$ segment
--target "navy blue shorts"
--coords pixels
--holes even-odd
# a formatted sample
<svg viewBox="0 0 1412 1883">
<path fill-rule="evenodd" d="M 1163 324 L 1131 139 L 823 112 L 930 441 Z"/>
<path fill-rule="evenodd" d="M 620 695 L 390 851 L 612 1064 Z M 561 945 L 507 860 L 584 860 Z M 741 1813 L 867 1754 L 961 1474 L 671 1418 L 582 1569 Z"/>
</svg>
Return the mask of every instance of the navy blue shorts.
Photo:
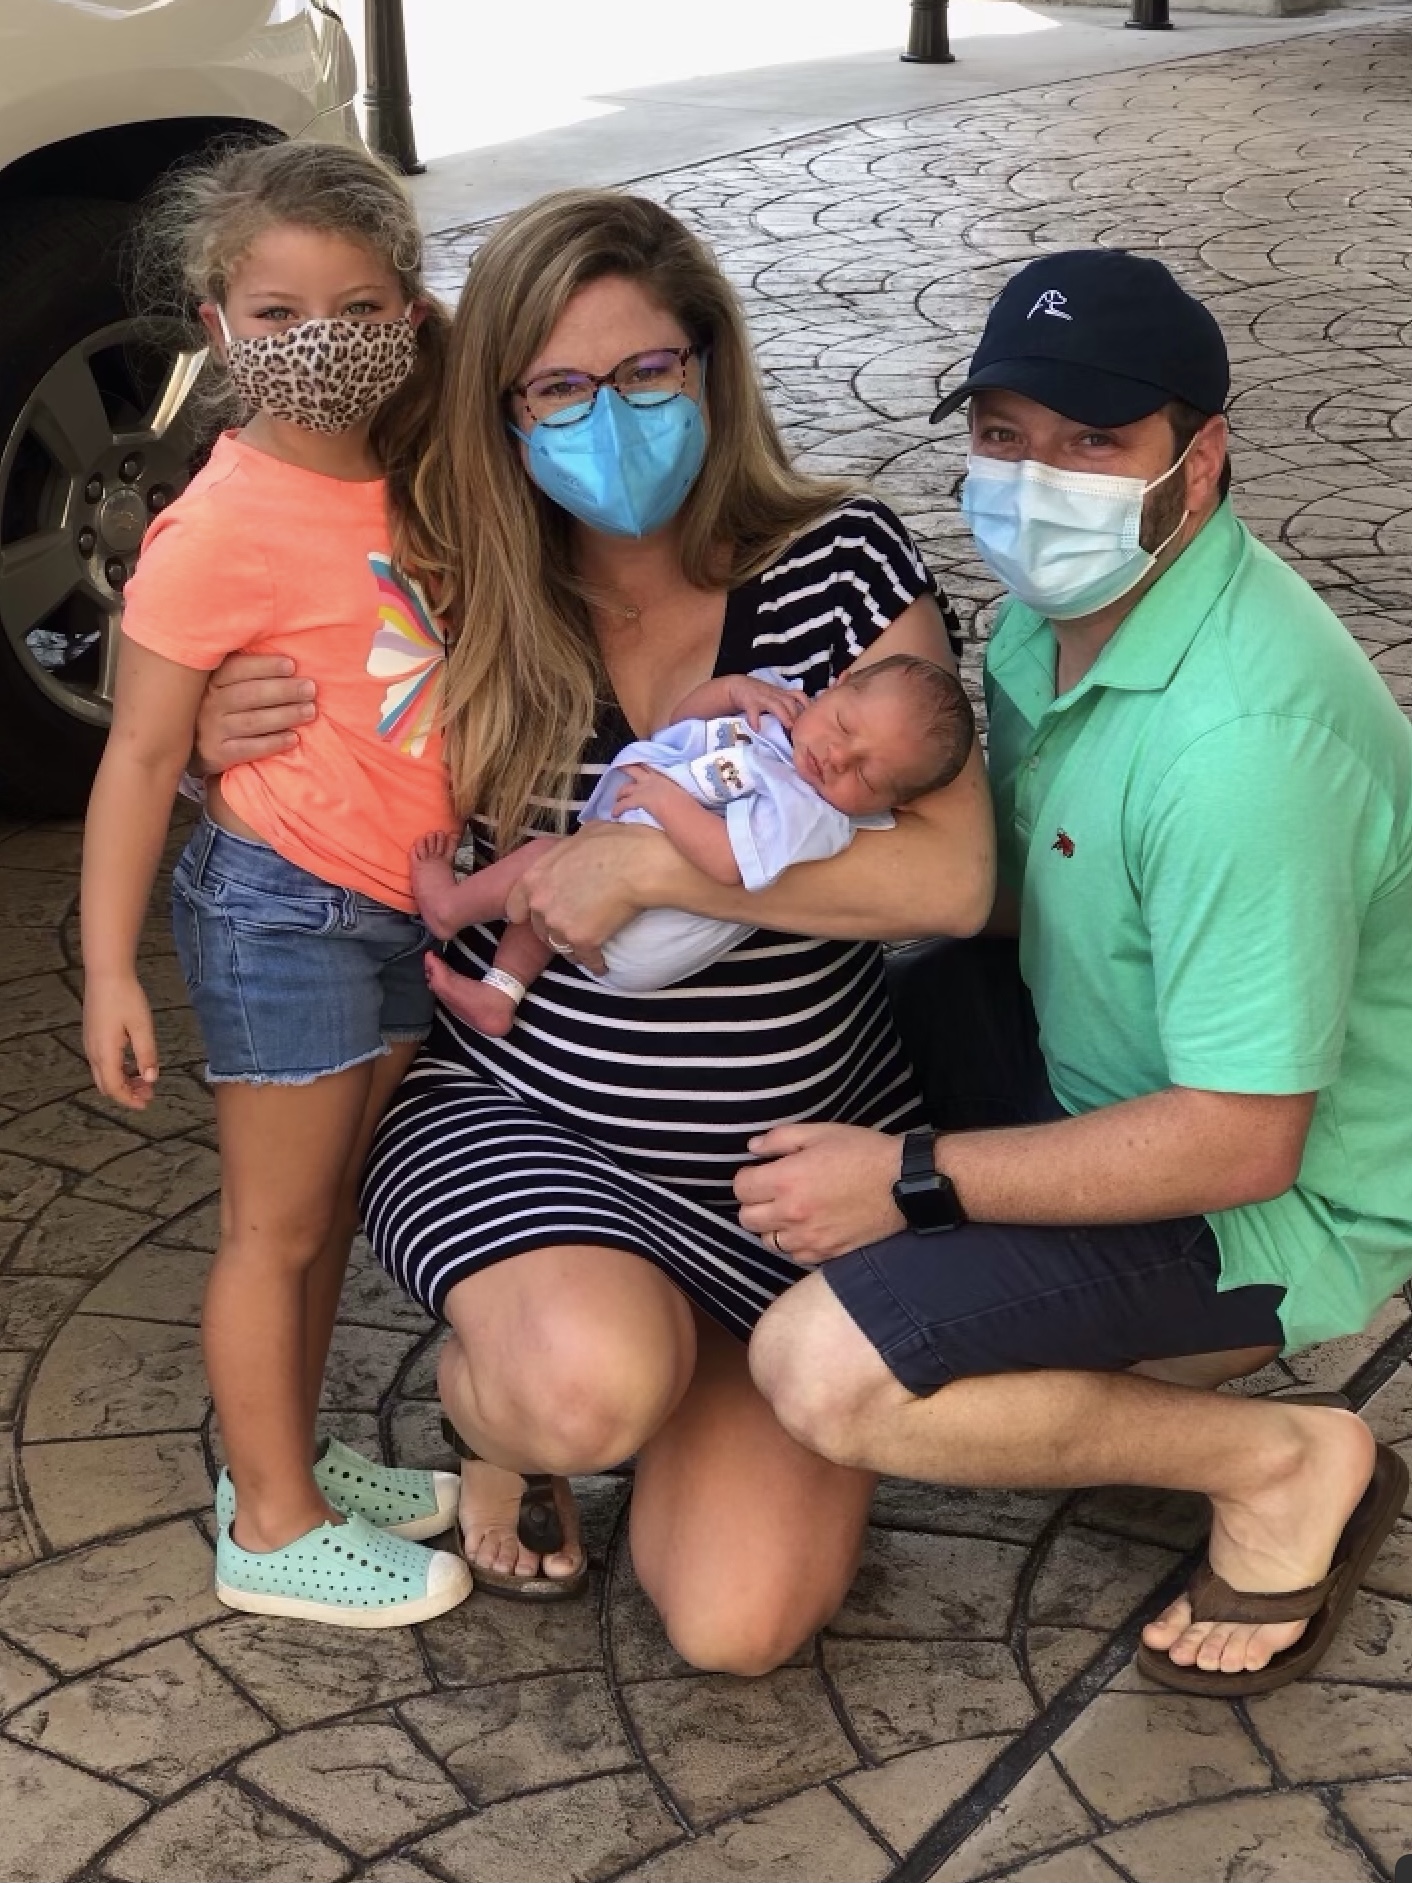
<svg viewBox="0 0 1412 1883">
<path fill-rule="evenodd" d="M 1121 1370 L 1141 1361 L 1258 1347 L 1282 1348 L 1281 1287 L 1261 1284 L 1218 1292 L 1219 1254 L 1214 1234 L 1203 1216 L 1132 1225 L 1064 1226 L 969 1224 L 949 1233 L 927 1236 L 904 1232 L 825 1264 L 820 1272 L 903 1386 L 925 1396 L 957 1378 L 1032 1369 Z M 919 1075 L 930 1120 L 946 1131 L 1048 1121 L 1065 1115 L 1048 1086 L 1030 1001 L 1020 979 L 1015 944 L 987 938 L 971 942 L 927 944 L 901 952 L 888 966 L 899 1028 Z"/>
</svg>

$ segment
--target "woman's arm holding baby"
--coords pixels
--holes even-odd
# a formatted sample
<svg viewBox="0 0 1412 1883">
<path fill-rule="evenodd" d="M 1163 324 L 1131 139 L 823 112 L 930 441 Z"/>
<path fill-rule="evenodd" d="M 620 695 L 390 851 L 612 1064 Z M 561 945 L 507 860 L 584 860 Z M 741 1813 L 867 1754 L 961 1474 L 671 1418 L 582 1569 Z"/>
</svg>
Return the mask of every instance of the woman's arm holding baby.
<svg viewBox="0 0 1412 1883">
<path fill-rule="evenodd" d="M 586 966 L 597 966 L 601 942 L 646 908 L 674 907 L 713 917 L 821 937 L 905 940 L 925 935 L 970 935 L 984 926 L 995 896 L 995 837 L 990 799 L 981 753 L 976 748 L 956 782 L 898 811 L 894 830 L 863 832 L 838 856 L 789 868 L 766 890 L 748 891 L 693 868 L 669 838 L 644 826 L 590 825 L 528 873 L 513 895 L 510 916 L 569 939 Z M 860 658 L 860 665 L 896 653 L 912 653 L 954 668 L 940 613 L 929 595 L 910 605 Z"/>
</svg>

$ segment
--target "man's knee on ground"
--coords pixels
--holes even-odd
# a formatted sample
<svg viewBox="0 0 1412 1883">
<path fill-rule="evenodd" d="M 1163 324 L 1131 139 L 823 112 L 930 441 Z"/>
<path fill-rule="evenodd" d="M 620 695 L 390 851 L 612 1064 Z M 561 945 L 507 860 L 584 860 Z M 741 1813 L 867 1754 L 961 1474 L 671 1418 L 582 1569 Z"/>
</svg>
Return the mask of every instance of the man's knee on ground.
<svg viewBox="0 0 1412 1883">
<path fill-rule="evenodd" d="M 863 1465 L 868 1461 L 861 1436 L 866 1422 L 885 1396 L 902 1394 L 883 1362 L 820 1275 L 815 1275 L 794 1287 L 765 1313 L 755 1331 L 748 1350 L 752 1378 L 786 1431 L 801 1444 L 838 1464 Z"/>
</svg>

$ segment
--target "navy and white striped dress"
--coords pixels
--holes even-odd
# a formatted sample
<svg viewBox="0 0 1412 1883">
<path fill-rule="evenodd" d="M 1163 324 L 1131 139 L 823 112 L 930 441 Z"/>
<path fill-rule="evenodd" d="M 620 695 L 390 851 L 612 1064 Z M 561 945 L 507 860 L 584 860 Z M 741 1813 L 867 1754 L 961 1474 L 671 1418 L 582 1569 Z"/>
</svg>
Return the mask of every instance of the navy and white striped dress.
<svg viewBox="0 0 1412 1883">
<path fill-rule="evenodd" d="M 760 929 L 707 970 L 662 992 L 634 996 L 603 989 L 570 964 L 554 961 L 526 996 L 508 1039 L 484 1039 L 444 1012 L 380 1127 L 368 1164 L 363 1199 L 366 1230 L 383 1265 L 406 1292 L 440 1315 L 450 1288 L 489 1264 L 538 1247 L 568 1244 L 623 1248 L 657 1265 L 695 1302 L 743 1338 L 772 1300 L 804 1272 L 739 1227 L 731 1184 L 752 1135 L 786 1121 L 825 1120 L 899 1130 L 922 1122 L 916 1086 L 893 1029 L 877 944 L 806 939 Z M 729 595 L 716 673 L 774 666 L 821 692 L 919 596 L 937 590 L 903 524 L 876 500 L 856 498 L 794 539 L 775 564 Z M 574 790 L 578 807 L 631 732 L 616 704 L 601 716 Z M 491 965 L 496 929 L 468 929 L 450 946 L 450 964 L 478 977 Z M 475 841 L 486 861 L 493 857 L 483 833 Z"/>
</svg>

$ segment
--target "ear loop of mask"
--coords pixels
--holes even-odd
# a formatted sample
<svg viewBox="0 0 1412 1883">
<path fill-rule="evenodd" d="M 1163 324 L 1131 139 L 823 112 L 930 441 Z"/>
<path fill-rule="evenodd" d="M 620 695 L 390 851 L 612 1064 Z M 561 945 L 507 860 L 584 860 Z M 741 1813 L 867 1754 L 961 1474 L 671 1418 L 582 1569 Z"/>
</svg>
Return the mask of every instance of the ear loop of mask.
<svg viewBox="0 0 1412 1883">
<path fill-rule="evenodd" d="M 1167 471 L 1144 487 L 1144 501 L 1148 494 L 1167 481 L 1185 462 L 1196 441 L 1197 434 L 1193 434 L 1184 450 Z M 1178 523 L 1158 547 L 1148 553 L 1154 563 L 1180 534 L 1191 514 L 1190 509 L 1184 508 Z"/>
</svg>

